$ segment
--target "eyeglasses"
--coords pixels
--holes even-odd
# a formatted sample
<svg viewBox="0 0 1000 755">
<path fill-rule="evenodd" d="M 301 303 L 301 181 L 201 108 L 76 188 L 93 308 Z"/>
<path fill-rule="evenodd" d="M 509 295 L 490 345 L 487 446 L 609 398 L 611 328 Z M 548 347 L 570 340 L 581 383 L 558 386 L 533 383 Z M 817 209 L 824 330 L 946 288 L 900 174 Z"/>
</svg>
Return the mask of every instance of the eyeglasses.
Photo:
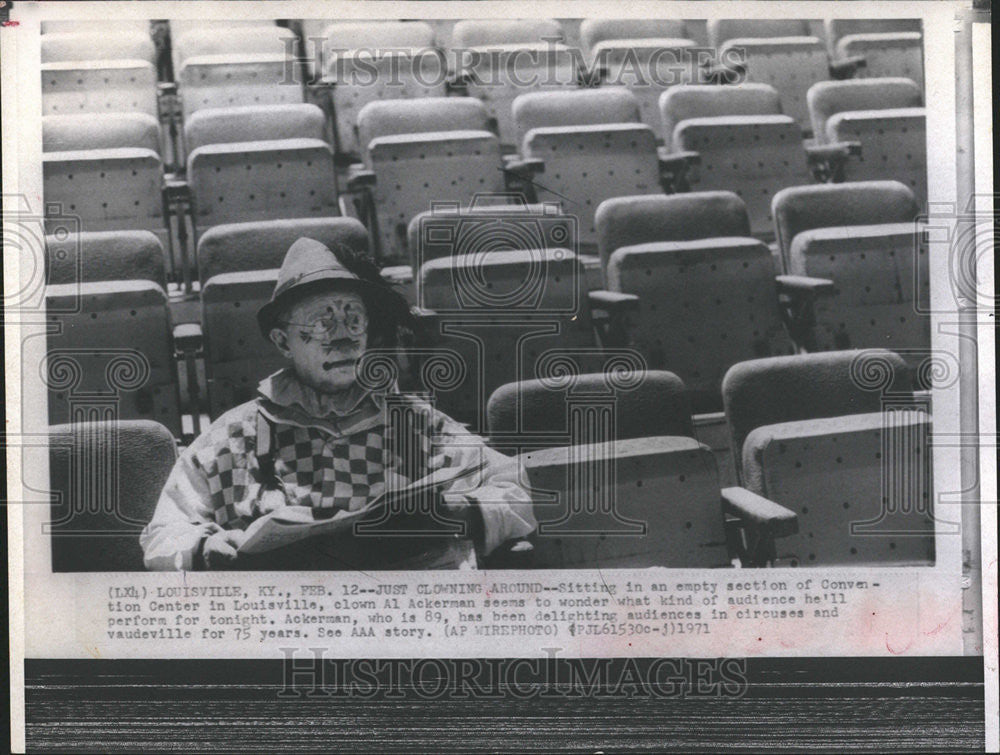
<svg viewBox="0 0 1000 755">
<path fill-rule="evenodd" d="M 302 323 L 287 321 L 281 324 L 299 328 L 303 335 L 315 338 L 322 338 L 336 332 L 340 324 L 351 336 L 358 336 L 367 332 L 368 318 L 362 306 L 354 303 L 347 303 L 341 307 L 334 306 L 335 312 L 314 319 L 307 323 Z"/>
</svg>

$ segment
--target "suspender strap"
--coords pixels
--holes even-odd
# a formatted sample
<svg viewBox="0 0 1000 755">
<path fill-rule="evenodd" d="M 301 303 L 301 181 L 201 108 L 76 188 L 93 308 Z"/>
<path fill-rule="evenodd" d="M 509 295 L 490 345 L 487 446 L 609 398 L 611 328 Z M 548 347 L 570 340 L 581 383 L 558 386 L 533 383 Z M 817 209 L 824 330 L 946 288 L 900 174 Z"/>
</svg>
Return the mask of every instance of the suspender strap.
<svg viewBox="0 0 1000 755">
<path fill-rule="evenodd" d="M 273 453 L 273 441 L 272 424 L 262 411 L 258 410 L 257 417 L 256 444 L 256 454 L 262 487 L 266 489 L 275 489 L 279 487 L 279 482 L 275 473 L 275 463 Z"/>
</svg>

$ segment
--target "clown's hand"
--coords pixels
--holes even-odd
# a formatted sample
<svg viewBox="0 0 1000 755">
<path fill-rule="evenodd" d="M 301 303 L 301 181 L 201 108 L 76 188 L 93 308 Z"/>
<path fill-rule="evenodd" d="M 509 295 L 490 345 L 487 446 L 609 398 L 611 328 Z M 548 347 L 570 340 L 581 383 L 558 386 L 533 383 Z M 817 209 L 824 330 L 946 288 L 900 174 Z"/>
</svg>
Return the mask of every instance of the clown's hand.
<svg viewBox="0 0 1000 755">
<path fill-rule="evenodd" d="M 207 537 L 202 548 L 202 555 L 205 567 L 209 569 L 223 568 L 236 560 L 239 548 L 246 539 L 246 533 L 241 530 L 221 530 Z"/>
</svg>

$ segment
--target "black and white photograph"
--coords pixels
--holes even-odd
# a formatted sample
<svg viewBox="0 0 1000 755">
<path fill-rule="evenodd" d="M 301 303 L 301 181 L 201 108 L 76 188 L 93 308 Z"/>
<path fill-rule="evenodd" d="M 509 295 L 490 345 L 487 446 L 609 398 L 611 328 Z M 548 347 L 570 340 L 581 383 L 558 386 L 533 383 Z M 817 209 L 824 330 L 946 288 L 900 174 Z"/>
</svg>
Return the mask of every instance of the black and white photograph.
<svg viewBox="0 0 1000 755">
<path fill-rule="evenodd" d="M 998 747 L 992 108 L 989 7 L 969 2 L 743 3 L 451 2 L 3 2 L 2 22 L 4 320 L 13 751 L 173 749 L 443 751 L 880 749 L 989 751 Z"/>
</svg>

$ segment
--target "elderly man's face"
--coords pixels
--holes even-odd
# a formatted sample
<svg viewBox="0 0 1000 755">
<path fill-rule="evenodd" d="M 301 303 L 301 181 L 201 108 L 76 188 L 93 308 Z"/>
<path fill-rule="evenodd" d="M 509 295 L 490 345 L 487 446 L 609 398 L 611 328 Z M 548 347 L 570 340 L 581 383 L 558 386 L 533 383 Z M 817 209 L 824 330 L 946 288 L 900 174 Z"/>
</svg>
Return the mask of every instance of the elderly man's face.
<svg viewBox="0 0 1000 755">
<path fill-rule="evenodd" d="M 367 347 L 367 312 L 360 294 L 345 291 L 314 294 L 298 302 L 285 312 L 278 327 L 271 330 L 271 339 L 284 356 L 290 360 L 299 379 L 320 393 L 337 393 L 348 389 L 355 382 L 355 365 Z"/>
</svg>

